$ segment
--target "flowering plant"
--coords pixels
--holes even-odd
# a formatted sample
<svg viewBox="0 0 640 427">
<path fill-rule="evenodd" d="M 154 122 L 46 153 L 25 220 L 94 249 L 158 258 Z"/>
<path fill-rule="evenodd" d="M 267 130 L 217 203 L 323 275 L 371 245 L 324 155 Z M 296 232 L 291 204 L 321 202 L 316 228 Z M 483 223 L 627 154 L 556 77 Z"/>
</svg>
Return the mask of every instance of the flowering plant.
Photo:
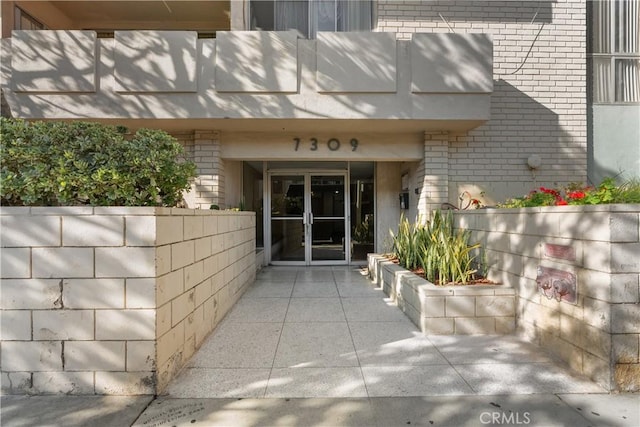
<svg viewBox="0 0 640 427">
<path fill-rule="evenodd" d="M 573 183 L 564 188 L 557 189 L 542 187 L 537 190 L 532 191 L 527 195 L 523 197 L 510 199 L 503 203 L 498 205 L 498 207 L 511 208 L 547 206 L 582 205 L 590 205 L 614 203 L 640 203 L 640 182 L 636 181 L 631 181 L 617 187 L 614 178 L 605 178 L 598 187 L 589 186 Z"/>
</svg>

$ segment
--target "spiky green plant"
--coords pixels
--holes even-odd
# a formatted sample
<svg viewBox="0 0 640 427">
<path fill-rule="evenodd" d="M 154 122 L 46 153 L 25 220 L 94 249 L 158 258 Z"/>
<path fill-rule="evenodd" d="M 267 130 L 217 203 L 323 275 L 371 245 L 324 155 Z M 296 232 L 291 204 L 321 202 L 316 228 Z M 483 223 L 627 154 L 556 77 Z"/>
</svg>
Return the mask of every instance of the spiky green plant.
<svg viewBox="0 0 640 427">
<path fill-rule="evenodd" d="M 625 182 L 617 188 L 617 190 L 614 194 L 614 203 L 640 203 L 640 179 L 635 178 Z"/>
<path fill-rule="evenodd" d="M 421 264 L 425 272 L 425 278 L 434 283 L 444 284 L 452 282 L 466 284 L 472 279 L 477 270 L 472 267 L 475 257 L 471 252 L 480 247 L 479 244 L 469 244 L 470 232 L 463 229 L 453 230 L 453 217 L 451 212 L 444 214 L 440 211 L 436 211 L 432 219 L 425 227 L 429 242 L 423 246 Z"/>
<path fill-rule="evenodd" d="M 467 284 L 474 276 L 477 270 L 473 268 L 475 257 L 472 252 L 481 246 L 477 244 L 469 245 L 470 231 L 461 229 L 453 230 L 453 217 L 450 211 L 447 215 L 437 210 L 431 220 L 423 224 L 418 223 L 412 224 L 402 215 L 397 234 L 392 233 L 394 255 L 398 258 L 400 265 L 411 270 L 419 268 L 423 269 L 427 280 L 437 284 L 456 283 Z"/>
<path fill-rule="evenodd" d="M 424 239 L 424 228 L 418 224 L 411 224 L 409 220 L 403 214 L 401 217 L 397 234 L 390 232 L 393 243 L 393 253 L 398 259 L 400 265 L 408 269 L 413 270 L 420 266 L 421 255 L 420 252 L 422 247 L 421 243 Z"/>
</svg>

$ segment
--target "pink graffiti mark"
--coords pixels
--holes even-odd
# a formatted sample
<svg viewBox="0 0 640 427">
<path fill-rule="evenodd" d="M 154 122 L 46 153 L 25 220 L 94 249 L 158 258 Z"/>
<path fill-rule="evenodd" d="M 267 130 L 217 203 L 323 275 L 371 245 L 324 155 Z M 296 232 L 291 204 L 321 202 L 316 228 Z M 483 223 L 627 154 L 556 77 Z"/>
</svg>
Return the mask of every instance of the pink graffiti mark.
<svg viewBox="0 0 640 427">
<path fill-rule="evenodd" d="M 544 253 L 546 257 L 565 260 L 570 261 L 576 261 L 576 253 L 574 248 L 570 246 L 554 244 L 548 244 L 548 243 L 544 245 Z"/>
<path fill-rule="evenodd" d="M 537 269 L 537 276 L 536 280 L 538 288 L 543 295 L 549 299 L 554 299 L 559 302 L 564 301 L 573 304 L 577 303 L 577 285 L 576 276 L 569 272 L 551 268 L 539 266 Z"/>
</svg>

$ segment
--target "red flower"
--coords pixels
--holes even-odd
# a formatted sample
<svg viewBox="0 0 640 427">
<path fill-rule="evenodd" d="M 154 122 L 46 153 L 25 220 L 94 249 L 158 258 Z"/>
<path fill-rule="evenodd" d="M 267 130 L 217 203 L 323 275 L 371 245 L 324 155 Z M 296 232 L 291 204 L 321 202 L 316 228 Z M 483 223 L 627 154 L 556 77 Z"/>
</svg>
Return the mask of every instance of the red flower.
<svg viewBox="0 0 640 427">
<path fill-rule="evenodd" d="M 568 205 L 567 201 L 561 198 L 559 198 L 556 202 L 556 206 L 561 206 Z"/>
<path fill-rule="evenodd" d="M 552 189 L 548 189 L 544 187 L 540 187 L 540 191 L 544 192 L 542 193 L 550 194 L 556 197 L 560 196 L 559 195 L 559 192 L 556 190 Z"/>
<path fill-rule="evenodd" d="M 584 192 L 580 191 L 574 191 L 568 194 L 569 199 L 570 198 L 573 199 L 582 199 L 586 196 Z"/>
</svg>

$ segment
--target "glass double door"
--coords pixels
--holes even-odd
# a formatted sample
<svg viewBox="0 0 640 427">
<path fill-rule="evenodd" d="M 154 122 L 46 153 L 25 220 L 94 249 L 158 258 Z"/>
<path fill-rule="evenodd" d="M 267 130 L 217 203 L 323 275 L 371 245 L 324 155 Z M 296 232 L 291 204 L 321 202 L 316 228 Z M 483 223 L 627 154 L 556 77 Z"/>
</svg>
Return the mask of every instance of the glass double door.
<svg viewBox="0 0 640 427">
<path fill-rule="evenodd" d="M 270 258 L 272 264 L 298 264 L 302 265 L 323 264 L 342 264 L 348 262 L 349 247 L 346 209 L 349 205 L 347 198 L 347 174 L 342 172 L 273 173 L 269 175 L 269 193 L 267 211 L 269 215 L 268 223 L 270 229 L 267 234 L 269 238 Z"/>
</svg>

